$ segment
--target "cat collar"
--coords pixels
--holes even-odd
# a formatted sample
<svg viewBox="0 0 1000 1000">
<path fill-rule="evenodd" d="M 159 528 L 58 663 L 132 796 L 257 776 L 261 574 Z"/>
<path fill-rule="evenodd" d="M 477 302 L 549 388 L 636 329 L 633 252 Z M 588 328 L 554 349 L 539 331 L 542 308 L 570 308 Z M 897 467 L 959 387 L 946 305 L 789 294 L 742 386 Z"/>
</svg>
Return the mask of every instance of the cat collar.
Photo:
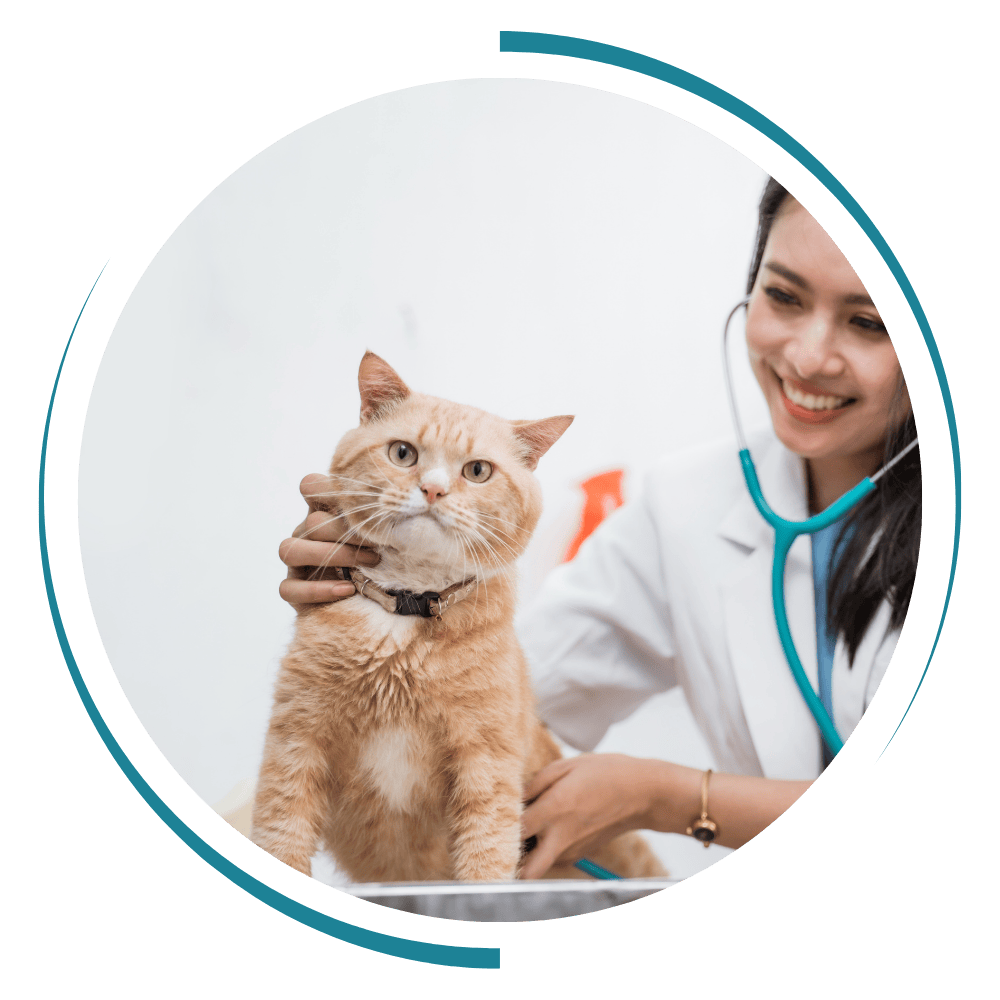
<svg viewBox="0 0 1000 1000">
<path fill-rule="evenodd" d="M 473 578 L 454 585 L 439 593 L 430 591 L 420 593 L 403 590 L 389 590 L 381 588 L 355 568 L 343 567 L 340 571 L 344 580 L 352 582 L 360 595 L 373 600 L 389 613 L 401 615 L 414 615 L 426 618 L 441 618 L 442 613 L 449 607 L 466 597 L 476 588 L 478 580 Z"/>
</svg>

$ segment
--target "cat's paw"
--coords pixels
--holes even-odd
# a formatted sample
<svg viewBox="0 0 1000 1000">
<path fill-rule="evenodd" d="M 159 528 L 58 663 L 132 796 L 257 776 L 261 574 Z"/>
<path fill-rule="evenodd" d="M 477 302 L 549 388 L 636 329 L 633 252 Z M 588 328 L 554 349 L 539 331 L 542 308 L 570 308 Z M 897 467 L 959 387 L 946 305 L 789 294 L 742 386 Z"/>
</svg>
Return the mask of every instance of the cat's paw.
<svg viewBox="0 0 1000 1000">
<path fill-rule="evenodd" d="M 283 850 L 272 842 L 271 838 L 254 829 L 250 839 L 257 845 L 277 859 L 290 867 L 312 878 L 312 870 L 311 857 Z"/>
<path fill-rule="evenodd" d="M 309 878 L 312 878 L 312 861 L 299 861 L 294 858 L 284 858 L 277 854 L 271 856 L 276 858 L 283 864 L 300 872 Z"/>
<path fill-rule="evenodd" d="M 511 862 L 505 859 L 493 858 L 471 858 L 456 864 L 455 878 L 460 881 L 467 882 L 480 882 L 513 881 L 517 876 L 517 860 Z"/>
</svg>

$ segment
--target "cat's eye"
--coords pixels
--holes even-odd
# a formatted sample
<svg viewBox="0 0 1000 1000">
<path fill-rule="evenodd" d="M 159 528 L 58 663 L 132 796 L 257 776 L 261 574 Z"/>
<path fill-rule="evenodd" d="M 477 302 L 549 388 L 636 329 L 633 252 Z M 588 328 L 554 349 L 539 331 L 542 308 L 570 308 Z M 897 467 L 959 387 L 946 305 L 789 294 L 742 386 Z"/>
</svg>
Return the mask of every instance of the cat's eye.
<svg viewBox="0 0 1000 1000">
<path fill-rule="evenodd" d="M 389 445 L 388 451 L 388 455 L 391 461 L 396 465 L 402 467 L 408 467 L 414 465 L 417 460 L 417 451 L 415 447 L 407 442 L 401 441 L 396 441 Z"/>
<path fill-rule="evenodd" d="M 463 474 L 465 478 L 474 483 L 481 483 L 487 481 L 492 474 L 493 468 L 490 463 L 482 460 L 475 460 L 467 463 L 463 469 Z"/>
</svg>

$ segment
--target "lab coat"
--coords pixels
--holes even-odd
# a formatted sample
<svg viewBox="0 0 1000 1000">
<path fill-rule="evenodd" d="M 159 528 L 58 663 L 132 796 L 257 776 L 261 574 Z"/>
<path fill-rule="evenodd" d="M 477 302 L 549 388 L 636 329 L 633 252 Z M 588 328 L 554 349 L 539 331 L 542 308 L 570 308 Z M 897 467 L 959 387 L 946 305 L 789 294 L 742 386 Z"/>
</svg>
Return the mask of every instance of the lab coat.
<svg viewBox="0 0 1000 1000">
<path fill-rule="evenodd" d="M 639 495 L 611 515 L 581 547 L 575 559 L 551 572 L 538 598 L 519 620 L 519 633 L 532 671 L 541 717 L 568 745 L 593 750 L 611 724 L 626 718 L 649 697 L 679 684 L 720 771 L 784 779 L 812 779 L 821 771 L 821 737 L 789 670 L 776 630 L 770 586 L 774 533 L 753 505 L 745 486 L 735 445 L 731 441 L 670 456 L 650 471 Z M 837 641 L 832 671 L 834 721 L 844 740 L 853 731 L 875 692 L 894 649 L 897 633 L 889 629 L 890 608 L 885 601 L 873 620 L 850 667 L 842 638 Z M 808 517 L 804 463 L 768 432 L 749 441 L 765 497 L 778 514 L 797 521 Z M 815 690 L 818 681 L 810 537 L 804 534 L 795 541 L 786 564 L 786 599 L 790 627 L 802 664 Z"/>
</svg>

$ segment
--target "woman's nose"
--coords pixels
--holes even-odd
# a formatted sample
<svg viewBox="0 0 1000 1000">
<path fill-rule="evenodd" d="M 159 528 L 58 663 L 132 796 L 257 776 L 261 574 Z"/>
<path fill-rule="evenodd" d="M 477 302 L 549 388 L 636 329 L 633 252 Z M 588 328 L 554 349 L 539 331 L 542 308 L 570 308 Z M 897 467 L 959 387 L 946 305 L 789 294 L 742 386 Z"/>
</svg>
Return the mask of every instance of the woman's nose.
<svg viewBox="0 0 1000 1000">
<path fill-rule="evenodd" d="M 817 375 L 828 377 L 834 377 L 842 373 L 844 366 L 844 361 L 840 353 L 836 325 L 829 317 L 819 315 L 811 318 L 809 322 L 804 324 L 786 344 L 785 351 L 786 358 L 798 376 L 805 380 Z"/>
</svg>

